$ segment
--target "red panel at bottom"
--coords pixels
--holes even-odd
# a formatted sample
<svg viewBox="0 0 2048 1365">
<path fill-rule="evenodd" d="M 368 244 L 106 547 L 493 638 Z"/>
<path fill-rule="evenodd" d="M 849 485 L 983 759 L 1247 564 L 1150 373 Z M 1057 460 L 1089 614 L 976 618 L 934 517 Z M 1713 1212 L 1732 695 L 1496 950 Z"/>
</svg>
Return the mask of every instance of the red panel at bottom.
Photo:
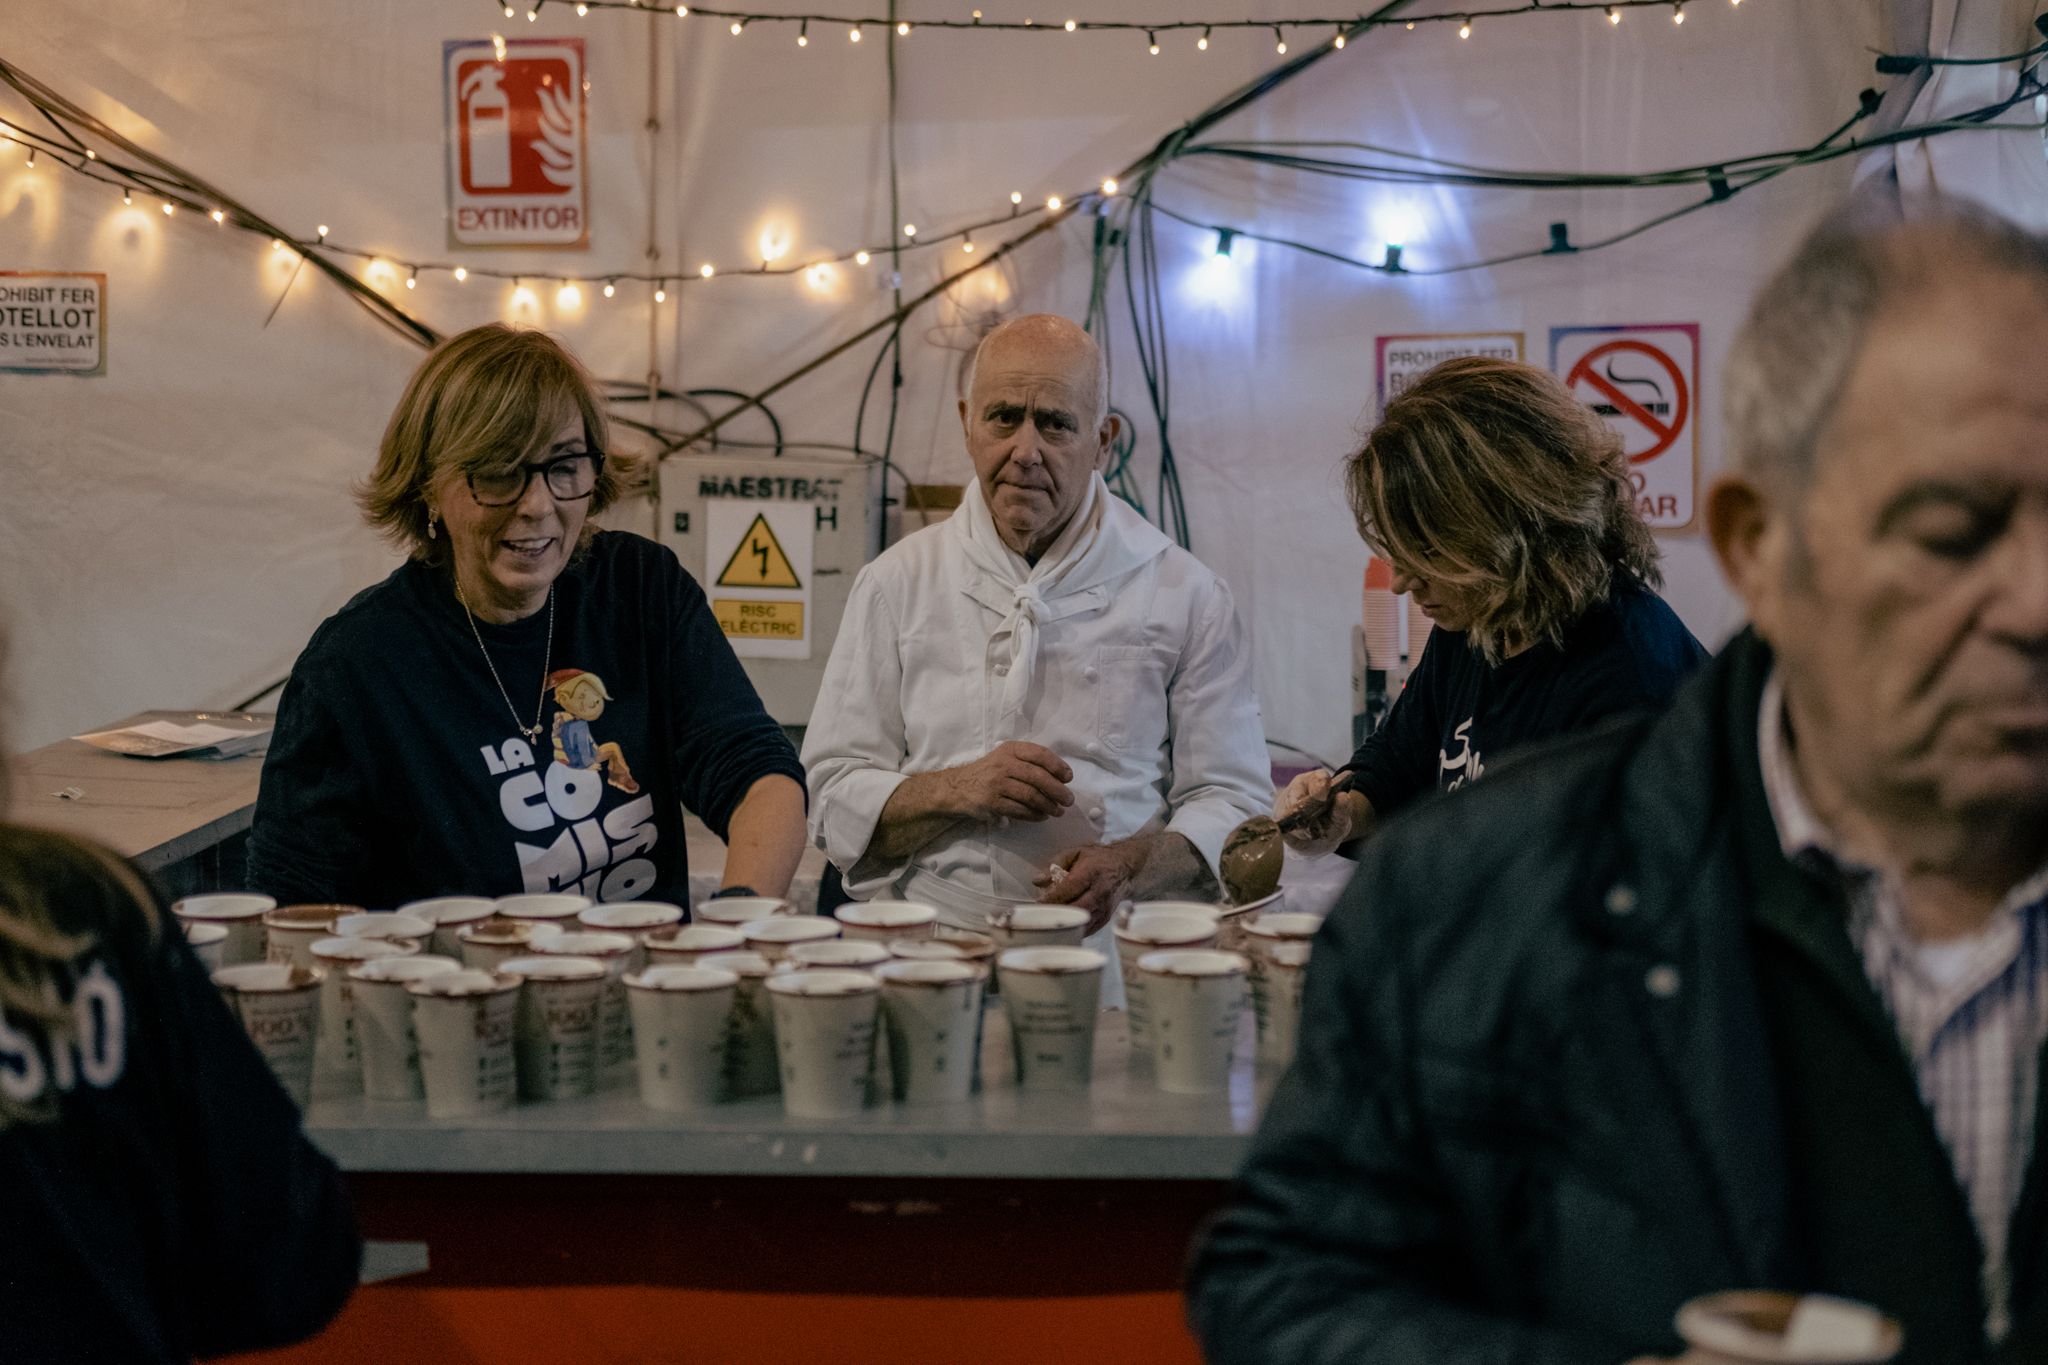
<svg viewBox="0 0 2048 1365">
<path fill-rule="evenodd" d="M 1048 1362 L 1115 1362 L 1119 1365 L 1199 1365 L 1199 1352 L 1183 1325 L 1181 1295 L 1165 1292 L 1037 1299 L 892 1297 L 723 1292 L 628 1286 L 523 1287 L 516 1289 L 410 1288 L 394 1284 L 363 1288 L 324 1336 L 296 1349 L 230 1358 L 237 1365 L 511 1365 L 657 1365 L 664 1362 L 831 1365 L 1044 1365 Z"/>
</svg>

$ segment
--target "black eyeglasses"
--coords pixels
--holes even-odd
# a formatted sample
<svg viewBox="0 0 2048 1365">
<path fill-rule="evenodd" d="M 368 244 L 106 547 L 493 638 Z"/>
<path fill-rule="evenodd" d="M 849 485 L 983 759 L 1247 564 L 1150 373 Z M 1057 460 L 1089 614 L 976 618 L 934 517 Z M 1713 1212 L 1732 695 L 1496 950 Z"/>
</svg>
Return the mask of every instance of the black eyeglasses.
<svg viewBox="0 0 2048 1365">
<path fill-rule="evenodd" d="M 514 505 L 523 500 L 534 476 L 539 473 L 552 497 L 565 502 L 591 497 L 603 467 L 604 456 L 601 452 L 588 451 L 569 454 L 537 464 L 526 464 L 505 472 L 468 472 L 467 481 L 474 500 L 484 507 L 502 507 Z"/>
</svg>

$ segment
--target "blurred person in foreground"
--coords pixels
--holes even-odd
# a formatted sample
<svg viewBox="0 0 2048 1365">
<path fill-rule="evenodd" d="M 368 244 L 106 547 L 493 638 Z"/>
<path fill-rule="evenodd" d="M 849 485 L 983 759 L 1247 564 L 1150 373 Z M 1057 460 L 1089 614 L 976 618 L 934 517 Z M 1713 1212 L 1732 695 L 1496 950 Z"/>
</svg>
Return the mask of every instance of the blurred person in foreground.
<svg viewBox="0 0 2048 1365">
<path fill-rule="evenodd" d="M 1410 594 L 1434 625 L 1419 663 L 1382 723 L 1345 764 L 1350 780 L 1322 817 L 1283 830 L 1290 846 L 1305 854 L 1325 853 L 1367 835 L 1377 823 L 1430 792 L 1460 788 L 1515 751 L 1630 712 L 1662 708 L 1707 655 L 1660 595 L 1659 548 L 1640 515 L 1620 437 L 1551 375 L 1525 363 L 1467 356 L 1436 365 L 1393 400 L 1345 469 L 1350 504 L 1362 537 L 1395 568 L 1394 591 Z M 1282 819 L 1329 792 L 1333 775 L 1319 769 L 1297 776 L 1277 797 L 1273 815 Z"/>
<path fill-rule="evenodd" d="M 58 834 L 0 823 L 0 1360 L 73 1365 L 178 1365 L 200 1356 L 280 1347 L 311 1337 L 338 1314 L 357 1282 L 361 1248 L 342 1175 L 304 1136 L 297 1110 L 226 1006 L 179 929 L 135 870 L 112 853 Z"/>
<path fill-rule="evenodd" d="M 1729 468 L 1706 502 L 1711 539 L 1753 623 L 1663 713 L 1551 750 L 1382 830 L 1315 946 L 1297 1062 L 1281 1083 L 1229 1205 L 1206 1233 L 1193 1266 L 1192 1318 L 1215 1362 L 1592 1365 L 1675 1355 L 1674 1310 L 1699 1295 L 1742 1287 L 1843 1294 L 1902 1321 L 1905 1365 L 2048 1361 L 2048 1162 L 2040 1153 L 2041 1060 L 2048 1029 L 2048 381 L 2048 242 L 1971 211 L 1944 209 L 1911 226 L 1826 225 L 1761 292 L 1727 362 Z"/>
</svg>

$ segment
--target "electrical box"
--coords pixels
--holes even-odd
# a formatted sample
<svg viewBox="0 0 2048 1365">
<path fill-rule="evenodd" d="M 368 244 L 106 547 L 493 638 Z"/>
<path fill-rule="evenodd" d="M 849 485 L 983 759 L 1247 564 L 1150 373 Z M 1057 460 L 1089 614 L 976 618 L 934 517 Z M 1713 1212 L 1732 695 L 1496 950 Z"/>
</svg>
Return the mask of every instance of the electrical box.
<svg viewBox="0 0 2048 1365">
<path fill-rule="evenodd" d="M 661 467 L 656 532 L 702 585 L 715 615 L 772 718 L 786 726 L 807 725 L 856 573 L 881 550 L 883 474 L 880 463 L 869 459 L 713 454 L 674 457 Z"/>
</svg>

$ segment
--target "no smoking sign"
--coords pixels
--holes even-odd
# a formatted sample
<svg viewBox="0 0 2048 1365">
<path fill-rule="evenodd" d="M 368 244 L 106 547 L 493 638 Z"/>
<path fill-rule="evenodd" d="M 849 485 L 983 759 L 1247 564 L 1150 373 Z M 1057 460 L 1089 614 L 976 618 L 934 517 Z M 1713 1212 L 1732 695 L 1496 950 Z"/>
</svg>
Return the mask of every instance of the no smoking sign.
<svg viewBox="0 0 2048 1365">
<path fill-rule="evenodd" d="M 1681 530 L 1693 524 L 1696 491 L 1699 327 L 1697 323 L 1562 327 L 1551 330 L 1551 367 L 1576 397 L 1602 416 L 1622 439 L 1643 518 L 1655 530 Z"/>
</svg>

